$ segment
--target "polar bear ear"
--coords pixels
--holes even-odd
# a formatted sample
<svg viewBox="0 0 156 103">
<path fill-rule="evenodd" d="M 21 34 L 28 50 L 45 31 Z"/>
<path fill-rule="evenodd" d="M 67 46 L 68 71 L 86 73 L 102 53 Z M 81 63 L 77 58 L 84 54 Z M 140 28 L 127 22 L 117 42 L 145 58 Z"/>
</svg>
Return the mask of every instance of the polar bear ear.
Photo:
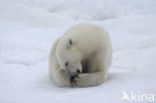
<svg viewBox="0 0 156 103">
<path fill-rule="evenodd" d="M 72 39 L 68 39 L 67 49 L 69 49 L 73 44 L 73 43 Z"/>
<path fill-rule="evenodd" d="M 68 41 L 67 48 L 69 49 L 73 44 L 72 39 L 69 39 Z"/>
<path fill-rule="evenodd" d="M 69 39 L 69 45 L 72 45 L 73 43 L 71 39 Z"/>
</svg>

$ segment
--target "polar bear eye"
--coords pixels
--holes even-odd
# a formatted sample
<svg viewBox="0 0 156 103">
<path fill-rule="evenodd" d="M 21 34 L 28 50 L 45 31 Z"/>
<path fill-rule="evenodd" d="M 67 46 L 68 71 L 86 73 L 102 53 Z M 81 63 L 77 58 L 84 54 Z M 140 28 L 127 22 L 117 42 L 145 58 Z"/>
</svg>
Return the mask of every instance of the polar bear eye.
<svg viewBox="0 0 156 103">
<path fill-rule="evenodd" d="M 66 61 L 65 66 L 68 66 L 68 62 L 67 63 Z"/>
</svg>

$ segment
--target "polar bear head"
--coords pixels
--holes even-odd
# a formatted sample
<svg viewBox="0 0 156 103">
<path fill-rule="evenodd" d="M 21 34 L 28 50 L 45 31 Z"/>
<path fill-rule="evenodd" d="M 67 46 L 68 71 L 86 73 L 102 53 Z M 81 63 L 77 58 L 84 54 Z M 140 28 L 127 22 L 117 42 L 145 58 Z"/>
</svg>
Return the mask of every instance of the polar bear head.
<svg viewBox="0 0 156 103">
<path fill-rule="evenodd" d="M 81 57 L 81 53 L 78 49 L 76 42 L 75 42 L 70 38 L 62 38 L 59 43 L 56 49 L 56 56 L 61 69 L 64 69 L 68 75 L 70 79 L 71 80 L 77 76 L 81 71 L 82 73 L 81 59 L 82 55 Z"/>
</svg>

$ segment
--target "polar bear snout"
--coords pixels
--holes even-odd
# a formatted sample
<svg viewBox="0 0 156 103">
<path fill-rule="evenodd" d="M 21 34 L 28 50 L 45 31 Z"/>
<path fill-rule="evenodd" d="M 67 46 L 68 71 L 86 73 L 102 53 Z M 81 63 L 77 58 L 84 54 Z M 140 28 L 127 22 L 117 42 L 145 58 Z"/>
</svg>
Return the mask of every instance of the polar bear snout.
<svg viewBox="0 0 156 103">
<path fill-rule="evenodd" d="M 80 75 L 80 70 L 76 69 L 78 70 L 76 72 L 71 74 L 70 77 L 70 81 L 73 82 L 73 81 L 78 75 L 79 73 Z"/>
<path fill-rule="evenodd" d="M 81 70 L 77 69 L 77 73 L 80 73 L 80 71 Z"/>
<path fill-rule="evenodd" d="M 71 75 L 70 80 L 72 83 L 73 81 L 74 80 L 76 76 L 72 76 Z"/>
</svg>

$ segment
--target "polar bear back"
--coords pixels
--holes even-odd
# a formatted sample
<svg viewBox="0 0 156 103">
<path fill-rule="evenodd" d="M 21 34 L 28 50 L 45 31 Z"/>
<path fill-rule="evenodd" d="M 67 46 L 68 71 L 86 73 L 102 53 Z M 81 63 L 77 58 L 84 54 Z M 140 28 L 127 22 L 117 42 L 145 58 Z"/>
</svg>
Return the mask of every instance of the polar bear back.
<svg viewBox="0 0 156 103">
<path fill-rule="evenodd" d="M 88 53 L 88 54 L 98 51 L 102 51 L 105 47 L 106 49 L 109 43 L 110 43 L 109 39 L 108 32 L 101 27 L 96 25 L 84 23 L 82 24 L 80 24 L 75 26 L 71 28 L 66 32 L 65 31 L 64 38 L 65 39 L 69 38 L 73 40 L 72 41 L 76 43 L 77 47 L 84 53 Z"/>
</svg>

